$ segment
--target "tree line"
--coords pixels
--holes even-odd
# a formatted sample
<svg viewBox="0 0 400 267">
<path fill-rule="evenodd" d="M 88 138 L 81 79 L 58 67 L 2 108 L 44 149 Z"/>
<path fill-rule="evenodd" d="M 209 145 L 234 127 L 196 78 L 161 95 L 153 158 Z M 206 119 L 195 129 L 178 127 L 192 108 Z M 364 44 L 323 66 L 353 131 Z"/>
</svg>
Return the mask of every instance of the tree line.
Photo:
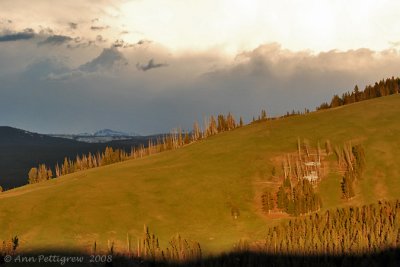
<svg viewBox="0 0 400 267">
<path fill-rule="evenodd" d="M 145 227 L 143 236 L 133 243 L 128 233 L 126 249 L 119 248 L 118 254 L 115 253 L 113 244 L 108 244 L 108 254 L 120 255 L 113 258 L 113 263 L 134 264 L 138 263 L 142 266 L 241 266 L 245 267 L 250 266 L 355 266 L 397 266 L 400 244 L 400 200 L 393 201 L 380 201 L 376 203 L 357 207 L 351 206 L 326 211 L 288 220 L 267 228 L 265 239 L 252 243 L 241 240 L 235 246 L 233 251 L 217 256 L 204 257 L 199 243 L 182 238 L 178 235 L 171 240 L 166 248 L 161 248 L 158 237 Z M 91 252 L 98 255 L 96 242 Z"/>
<path fill-rule="evenodd" d="M 396 78 L 392 77 L 393 78 L 387 78 L 375 83 L 374 85 L 367 85 L 363 91 L 360 91 L 357 85 L 355 87 L 353 91 L 344 93 L 340 96 L 336 94 L 331 99 L 330 103 L 325 102 L 316 108 L 316 110 L 320 110 L 332 108 L 362 101 L 379 97 L 397 94 L 400 92 L 400 78 Z"/>
<path fill-rule="evenodd" d="M 343 148 L 335 147 L 335 153 L 337 158 L 339 169 L 344 170 L 344 175 L 343 175 L 341 184 L 342 196 L 345 199 L 350 199 L 355 196 L 355 192 L 354 187 L 357 180 L 361 179 L 362 175 L 364 169 L 366 164 L 365 159 L 365 150 L 361 144 L 353 145 L 346 143 Z"/>
<path fill-rule="evenodd" d="M 400 93 L 400 78 L 390 77 L 392 78 L 383 79 L 373 85 L 367 85 L 364 90 L 361 91 L 357 84 L 352 91 L 346 92 L 341 95 L 335 94 L 332 98 L 330 102 L 324 102 L 317 107 L 316 110 L 322 110 L 327 109 L 358 102 L 379 97 L 391 95 Z M 260 122 L 267 120 L 275 120 L 295 116 L 305 115 L 310 113 L 309 109 L 305 108 L 304 111 L 295 110 L 287 111 L 284 115 L 272 117 L 268 117 L 266 112 L 263 108 L 260 114 L 256 117 L 253 116 L 252 123 Z"/>
<path fill-rule="evenodd" d="M 264 121 L 269 120 L 274 120 L 281 119 L 289 117 L 304 115 L 309 114 L 310 112 L 310 110 L 306 108 L 305 107 L 304 111 L 294 110 L 294 109 L 290 112 L 288 111 L 284 114 L 280 116 L 272 117 L 273 116 L 268 117 L 265 109 L 262 109 L 260 113 L 257 117 L 253 116 L 252 121 L 251 123 L 255 123 Z"/>
<path fill-rule="evenodd" d="M 269 212 L 277 208 L 281 211 L 283 211 L 293 216 L 297 216 L 305 214 L 312 212 L 317 211 L 322 207 L 322 201 L 318 194 L 315 191 L 312 184 L 308 180 L 304 179 L 299 180 L 293 188 L 291 181 L 287 177 L 279 188 L 275 195 L 268 191 L 261 196 L 263 209 L 265 212 Z"/>
<path fill-rule="evenodd" d="M 262 247 L 262 251 L 266 252 L 288 254 L 313 255 L 321 254 L 330 255 L 338 255 L 370 253 L 380 252 L 387 249 L 400 247 L 400 200 L 395 201 L 386 201 L 360 207 L 348 207 L 327 211 L 323 214 L 318 213 L 296 219 L 292 219 L 277 226 L 268 229 L 268 233 L 264 244 Z"/>
<path fill-rule="evenodd" d="M 169 243 L 169 246 L 163 249 L 160 245 L 158 239 L 155 234 L 150 232 L 147 226 L 144 226 L 144 232 L 143 237 L 138 239 L 136 248 L 133 247 L 128 236 L 127 241 L 127 245 L 128 255 L 138 258 L 143 259 L 154 262 L 157 261 L 167 262 L 171 263 L 175 262 L 175 263 L 199 260 L 202 258 L 202 250 L 200 245 L 198 242 L 189 240 L 183 238 L 179 235 L 172 237 Z"/>
</svg>

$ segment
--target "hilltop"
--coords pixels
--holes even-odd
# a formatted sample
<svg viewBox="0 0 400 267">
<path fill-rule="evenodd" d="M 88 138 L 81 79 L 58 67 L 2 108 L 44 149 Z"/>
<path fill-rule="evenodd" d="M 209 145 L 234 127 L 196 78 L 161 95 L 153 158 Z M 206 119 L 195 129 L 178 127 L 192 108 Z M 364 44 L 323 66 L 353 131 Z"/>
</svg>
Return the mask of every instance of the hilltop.
<svg viewBox="0 0 400 267">
<path fill-rule="evenodd" d="M 276 187 L 276 181 L 271 174 L 274 167 L 279 168 L 275 160 L 289 153 L 296 152 L 298 138 L 306 138 L 313 146 L 328 139 L 335 147 L 349 141 L 362 143 L 366 154 L 366 167 L 362 178 L 356 185 L 356 197 L 346 201 L 341 198 L 341 175 L 335 170 L 335 155 L 326 157 L 330 168 L 318 188 L 323 203 L 322 211 L 337 207 L 372 203 L 382 199 L 394 199 L 400 195 L 400 167 L 397 161 L 400 155 L 400 142 L 397 135 L 400 131 L 400 95 L 393 95 L 303 115 L 268 121 L 263 121 L 214 136 L 179 149 L 72 174 L 38 184 L 26 186 L 0 194 L 0 238 L 5 239 L 17 234 L 21 241 L 21 249 L 54 248 L 78 248 L 89 249 L 96 240 L 99 248 L 106 248 L 108 240 L 115 241 L 117 250 L 125 248 L 127 234 L 134 240 L 142 235 L 144 223 L 165 243 L 178 233 L 186 238 L 200 242 L 205 252 L 218 252 L 232 249 L 234 244 L 240 240 L 258 240 L 266 236 L 266 226 L 285 220 L 287 216 L 268 215 L 261 211 L 259 195 L 262 189 Z M 232 209 L 238 210 L 237 220 L 232 215 Z"/>
</svg>

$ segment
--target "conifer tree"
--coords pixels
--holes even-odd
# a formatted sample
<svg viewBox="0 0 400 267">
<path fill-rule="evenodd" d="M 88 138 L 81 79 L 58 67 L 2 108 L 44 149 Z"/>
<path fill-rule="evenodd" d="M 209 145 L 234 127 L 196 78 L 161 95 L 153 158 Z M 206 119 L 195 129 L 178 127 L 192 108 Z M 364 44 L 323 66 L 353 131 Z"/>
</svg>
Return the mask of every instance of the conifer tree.
<svg viewBox="0 0 400 267">
<path fill-rule="evenodd" d="M 262 202 L 263 210 L 266 212 L 271 213 L 269 212 L 275 208 L 275 201 L 273 196 L 274 195 L 269 192 L 265 192 L 261 197 L 262 198 Z"/>
<path fill-rule="evenodd" d="M 348 172 L 347 171 L 344 177 L 343 176 L 341 187 L 342 185 L 342 190 L 343 196 L 345 199 L 349 199 L 355 196 L 353 185 L 353 180 L 350 176 Z"/>
<path fill-rule="evenodd" d="M 62 175 L 66 175 L 66 174 L 70 173 L 70 171 L 69 162 L 67 158 L 65 156 L 64 161 L 63 165 L 62 163 L 61 171 Z"/>
<path fill-rule="evenodd" d="M 267 115 L 266 110 L 262 109 L 261 114 L 261 118 L 259 119 L 263 120 L 267 119 Z"/>
<path fill-rule="evenodd" d="M 232 130 L 232 129 L 236 128 L 236 122 L 234 116 L 230 113 L 228 113 L 226 120 L 226 130 Z"/>
<path fill-rule="evenodd" d="M 28 180 L 30 184 L 33 184 L 38 182 L 38 169 L 34 167 L 32 168 L 31 168 L 28 174 Z"/>
<path fill-rule="evenodd" d="M 280 186 L 278 191 L 277 194 L 277 207 L 282 210 L 287 211 L 289 200 L 288 195 L 284 187 L 282 186 Z"/>
<path fill-rule="evenodd" d="M 341 106 L 342 105 L 342 101 L 338 95 L 334 95 L 334 97 L 333 97 L 331 102 L 330 107 L 334 108 L 335 107 Z"/>
<path fill-rule="evenodd" d="M 224 115 L 220 114 L 217 118 L 218 122 L 217 129 L 218 132 L 222 132 L 226 130 L 227 129 L 226 122 Z"/>
<path fill-rule="evenodd" d="M 215 120 L 214 116 L 211 116 L 210 118 L 210 122 L 208 126 L 207 132 L 207 136 L 211 136 L 216 134 L 218 133 L 217 124 L 216 120 Z"/>
<path fill-rule="evenodd" d="M 56 177 L 57 177 L 61 176 L 61 170 L 58 163 L 57 162 L 55 169 Z"/>
<path fill-rule="evenodd" d="M 196 121 L 193 126 L 192 139 L 194 141 L 196 141 L 200 139 L 200 128 L 198 123 Z"/>
<path fill-rule="evenodd" d="M 190 142 L 190 140 L 188 132 L 185 132 L 184 139 L 184 144 L 189 144 Z"/>
</svg>

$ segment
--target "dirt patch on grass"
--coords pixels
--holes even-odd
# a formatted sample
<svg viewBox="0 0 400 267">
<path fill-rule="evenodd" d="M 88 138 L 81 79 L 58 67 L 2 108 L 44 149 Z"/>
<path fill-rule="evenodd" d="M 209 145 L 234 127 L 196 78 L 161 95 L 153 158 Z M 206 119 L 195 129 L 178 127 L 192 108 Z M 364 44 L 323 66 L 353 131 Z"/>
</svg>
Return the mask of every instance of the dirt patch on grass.
<svg viewBox="0 0 400 267">
<path fill-rule="evenodd" d="M 292 217 L 288 214 L 283 212 L 277 212 L 271 211 L 271 213 L 266 213 L 267 218 L 272 219 L 278 219 L 288 218 Z"/>
<path fill-rule="evenodd" d="M 376 171 L 372 177 L 374 184 L 375 184 L 374 189 L 374 193 L 378 200 L 385 199 L 388 195 L 388 190 L 385 184 L 385 177 L 384 173 L 380 171 Z"/>
</svg>

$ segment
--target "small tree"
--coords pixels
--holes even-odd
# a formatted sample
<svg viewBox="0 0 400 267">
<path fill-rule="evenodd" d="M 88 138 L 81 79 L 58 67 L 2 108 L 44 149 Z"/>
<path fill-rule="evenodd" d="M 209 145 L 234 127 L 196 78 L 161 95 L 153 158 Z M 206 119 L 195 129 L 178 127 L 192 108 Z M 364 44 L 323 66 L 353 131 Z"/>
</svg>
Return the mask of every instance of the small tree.
<svg viewBox="0 0 400 267">
<path fill-rule="evenodd" d="M 342 188 L 343 198 L 348 199 L 349 199 L 355 196 L 354 190 L 353 187 L 353 180 L 347 172 L 343 178 L 341 185 Z"/>
<path fill-rule="evenodd" d="M 261 120 L 263 120 L 267 119 L 267 114 L 266 110 L 263 109 L 261 112 Z"/>
<path fill-rule="evenodd" d="M 325 145 L 326 154 L 329 155 L 332 153 L 332 148 L 331 144 L 329 140 L 326 140 Z"/>
<path fill-rule="evenodd" d="M 288 206 L 289 202 L 288 194 L 283 186 L 280 186 L 278 191 L 277 194 L 277 207 L 282 210 L 287 211 Z"/>
<path fill-rule="evenodd" d="M 271 171 L 271 175 L 274 176 L 276 175 L 276 170 L 275 166 L 273 166 Z"/>
<path fill-rule="evenodd" d="M 261 196 L 262 204 L 263 211 L 270 213 L 270 211 L 274 209 L 275 207 L 275 201 L 273 196 L 274 195 L 269 192 L 266 192 Z"/>
<path fill-rule="evenodd" d="M 38 182 L 38 169 L 34 167 L 35 168 L 31 168 L 28 174 L 28 178 L 29 184 L 33 184 Z"/>
</svg>

